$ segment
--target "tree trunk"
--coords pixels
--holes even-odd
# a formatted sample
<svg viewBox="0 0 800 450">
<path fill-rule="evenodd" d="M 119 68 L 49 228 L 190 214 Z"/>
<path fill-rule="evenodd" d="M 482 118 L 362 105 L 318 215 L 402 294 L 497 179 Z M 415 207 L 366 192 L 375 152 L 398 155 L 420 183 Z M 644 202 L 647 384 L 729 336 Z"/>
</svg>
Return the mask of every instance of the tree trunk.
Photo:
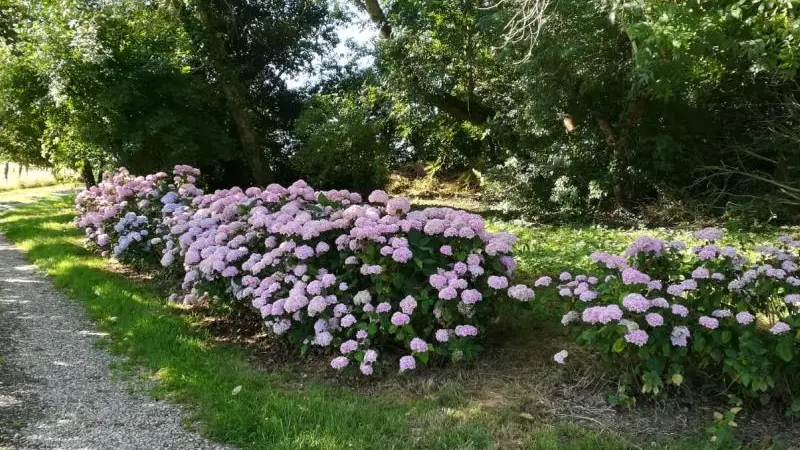
<svg viewBox="0 0 800 450">
<path fill-rule="evenodd" d="M 5 181 L 8 182 L 9 172 L 10 166 L 9 162 L 6 162 L 5 165 L 4 173 Z"/>
<path fill-rule="evenodd" d="M 190 4 L 194 6 L 194 12 L 182 2 L 172 2 L 171 7 L 175 8 L 189 30 L 194 26 L 191 22 L 192 16 L 198 21 L 204 30 L 200 34 L 201 41 L 194 44 L 206 53 L 218 79 L 231 117 L 235 125 L 240 144 L 246 160 L 250 167 L 251 176 L 257 185 L 265 185 L 273 180 L 260 145 L 260 139 L 254 125 L 255 121 L 252 113 L 247 104 L 246 87 L 239 78 L 236 68 L 231 66 L 227 60 L 229 56 L 225 41 L 221 36 L 226 35 L 230 32 L 225 20 L 220 17 L 223 13 L 216 11 L 213 3 L 207 0 L 191 0 Z"/>
<path fill-rule="evenodd" d="M 82 175 L 86 188 L 88 189 L 96 184 L 96 180 L 93 172 L 91 162 L 86 158 L 83 163 L 82 171 Z"/>
<path fill-rule="evenodd" d="M 243 96 L 237 86 L 229 82 L 224 82 L 222 88 L 230 114 L 236 126 L 237 131 L 244 154 L 250 165 L 251 173 L 255 182 L 260 185 L 265 186 L 272 180 L 266 169 L 266 165 L 251 125 L 251 118 L 246 106 Z"/>
</svg>

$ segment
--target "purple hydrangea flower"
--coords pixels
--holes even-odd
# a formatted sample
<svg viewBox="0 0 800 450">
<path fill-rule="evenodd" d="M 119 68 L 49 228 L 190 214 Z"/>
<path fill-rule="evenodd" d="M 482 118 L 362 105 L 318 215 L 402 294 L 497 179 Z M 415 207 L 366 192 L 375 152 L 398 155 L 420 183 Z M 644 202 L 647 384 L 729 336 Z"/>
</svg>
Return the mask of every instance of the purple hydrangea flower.
<svg viewBox="0 0 800 450">
<path fill-rule="evenodd" d="M 737 321 L 740 325 L 748 325 L 754 322 L 755 318 L 755 316 L 749 312 L 748 311 L 744 311 L 737 313 L 735 317 Z"/>
<path fill-rule="evenodd" d="M 635 330 L 631 331 L 625 335 L 625 340 L 630 343 L 640 347 L 644 346 L 648 342 L 649 336 L 644 330 Z"/>
<path fill-rule="evenodd" d="M 697 268 L 691 273 L 691 277 L 694 279 L 706 279 L 710 277 L 710 273 L 708 269 L 702 266 Z"/>
<path fill-rule="evenodd" d="M 561 350 L 553 356 L 554 361 L 557 363 L 562 365 L 565 364 L 565 361 L 568 356 L 569 355 L 567 350 Z"/>
<path fill-rule="evenodd" d="M 671 308 L 672 313 L 677 316 L 683 317 L 687 317 L 689 313 L 689 309 L 684 306 L 680 304 L 673 304 Z"/>
<path fill-rule="evenodd" d="M 725 318 L 730 317 L 733 315 L 731 311 L 727 309 L 717 309 L 719 310 L 715 310 L 712 312 L 712 316 L 718 318 Z"/>
<path fill-rule="evenodd" d="M 778 321 L 769 330 L 771 334 L 776 335 L 782 334 L 787 332 L 791 330 L 791 327 L 787 324 L 783 322 L 779 321 Z"/>
<path fill-rule="evenodd" d="M 428 344 L 423 340 L 419 338 L 413 338 L 410 343 L 410 348 L 412 351 L 420 353 L 429 351 L 428 350 Z"/>
<path fill-rule="evenodd" d="M 473 289 L 465 290 L 461 293 L 461 299 L 463 303 L 468 304 L 474 304 L 480 301 L 482 297 L 481 293 L 477 290 Z"/>
<path fill-rule="evenodd" d="M 622 279 L 623 283 L 627 285 L 642 284 L 648 284 L 651 280 L 649 276 L 633 268 L 630 267 L 623 270 L 622 275 Z"/>
<path fill-rule="evenodd" d="M 416 362 L 413 356 L 407 356 L 400 357 L 399 364 L 400 372 L 403 372 L 413 370 L 416 368 Z"/>
<path fill-rule="evenodd" d="M 718 328 L 719 324 L 719 321 L 715 318 L 707 316 L 701 316 L 698 321 L 698 323 L 704 327 L 712 330 Z"/>
<path fill-rule="evenodd" d="M 499 290 L 500 289 L 504 289 L 508 287 L 508 279 L 503 276 L 495 276 L 493 275 L 488 277 L 487 283 L 491 288 Z"/>
<path fill-rule="evenodd" d="M 625 296 L 623 300 L 623 306 L 627 309 L 634 312 L 642 313 L 647 311 L 650 307 L 650 301 L 640 294 L 632 293 Z"/>
<path fill-rule="evenodd" d="M 690 331 L 687 327 L 683 326 L 677 326 L 673 328 L 671 335 L 671 341 L 673 346 L 683 347 L 687 347 L 687 340 L 690 336 Z"/>
<path fill-rule="evenodd" d="M 358 349 L 358 342 L 354 340 L 350 340 L 343 342 L 340 346 L 340 351 L 341 353 L 346 355 L 355 351 Z"/>
<path fill-rule="evenodd" d="M 663 316 L 657 313 L 648 313 L 645 317 L 646 322 L 652 327 L 658 327 L 663 325 L 664 321 Z"/>
<path fill-rule="evenodd" d="M 391 317 L 390 321 L 394 325 L 398 326 L 402 326 L 406 325 L 410 323 L 410 317 L 402 312 L 395 312 Z"/>
<path fill-rule="evenodd" d="M 509 297 L 522 301 L 528 301 L 535 296 L 534 291 L 525 285 L 520 284 L 510 287 L 507 292 Z"/>
<path fill-rule="evenodd" d="M 709 227 L 698 231 L 694 233 L 695 238 L 699 240 L 708 241 L 712 241 L 711 242 L 720 240 L 723 236 L 723 232 L 717 228 Z"/>
<path fill-rule="evenodd" d="M 471 325 L 459 325 L 455 327 L 455 334 L 460 337 L 475 336 L 478 334 L 478 329 Z"/>
<path fill-rule="evenodd" d="M 333 359 L 330 364 L 333 369 L 340 370 L 344 368 L 349 364 L 349 359 L 344 356 L 340 356 Z"/>
</svg>

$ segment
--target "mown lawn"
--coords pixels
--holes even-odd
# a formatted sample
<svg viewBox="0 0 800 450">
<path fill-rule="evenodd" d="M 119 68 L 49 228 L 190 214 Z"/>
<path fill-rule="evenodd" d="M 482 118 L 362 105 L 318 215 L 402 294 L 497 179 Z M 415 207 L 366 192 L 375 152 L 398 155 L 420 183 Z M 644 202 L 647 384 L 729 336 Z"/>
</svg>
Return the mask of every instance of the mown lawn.
<svg viewBox="0 0 800 450">
<path fill-rule="evenodd" d="M 20 204 L 2 214 L 0 228 L 8 239 L 27 252 L 28 259 L 48 273 L 56 286 L 83 304 L 98 327 L 110 335 L 109 349 L 127 356 L 132 364 L 143 367 L 160 381 L 152 394 L 186 404 L 208 437 L 250 449 L 474 449 L 495 448 L 612 450 L 640 448 L 675 449 L 697 449 L 708 443 L 700 423 L 690 435 L 665 440 L 647 436 L 631 437 L 607 427 L 579 425 L 568 417 L 522 413 L 518 402 L 487 402 L 481 386 L 504 382 L 503 374 L 492 374 L 484 383 L 482 374 L 469 366 L 451 371 L 424 370 L 406 377 L 390 375 L 381 380 L 345 379 L 278 366 L 264 368 L 253 364 L 253 350 L 218 343 L 191 315 L 183 314 L 165 301 L 168 294 L 146 280 L 129 278 L 111 264 L 81 247 L 81 233 L 72 226 L 73 212 L 69 199 L 49 199 Z M 607 230 L 580 231 L 554 228 L 531 231 L 523 230 L 520 248 L 523 268 L 530 274 L 583 264 L 581 257 L 600 244 L 610 249 L 619 248 L 628 234 Z M 536 329 L 540 339 L 523 343 L 538 360 L 529 362 L 554 376 L 528 380 L 517 388 L 526 392 L 561 375 L 549 360 L 550 353 L 547 332 L 551 325 L 545 324 Z M 0 203 L 13 199 L 4 195 Z"/>
</svg>

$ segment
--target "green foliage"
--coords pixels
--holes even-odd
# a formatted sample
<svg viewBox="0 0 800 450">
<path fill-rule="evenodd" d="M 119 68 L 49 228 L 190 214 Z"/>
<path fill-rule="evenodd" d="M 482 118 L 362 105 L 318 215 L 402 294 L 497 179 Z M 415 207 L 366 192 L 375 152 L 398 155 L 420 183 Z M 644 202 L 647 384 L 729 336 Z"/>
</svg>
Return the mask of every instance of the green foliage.
<svg viewBox="0 0 800 450">
<path fill-rule="evenodd" d="M 385 184 L 389 173 L 389 166 L 393 156 L 393 137 L 388 115 L 386 99 L 373 87 L 364 85 L 360 94 L 349 92 L 316 95 L 310 99 L 296 125 L 297 138 L 301 141 L 291 160 L 298 174 L 312 185 L 328 189 L 348 189 L 363 192 L 368 192 Z"/>
<path fill-rule="evenodd" d="M 382 35 L 376 55 L 376 87 L 390 102 L 394 155 L 420 162 L 437 162 L 445 172 L 476 168 L 489 177 L 489 201 L 504 201 L 519 210 L 541 218 L 585 219 L 602 217 L 621 207 L 638 210 L 657 200 L 669 199 L 701 205 L 705 211 L 734 216 L 749 224 L 792 219 L 800 210 L 800 185 L 796 184 L 798 129 L 798 13 L 790 0 L 691 1 L 686 2 L 594 0 L 548 2 L 535 42 L 505 42 L 503 37 L 510 19 L 526 1 L 502 2 L 487 8 L 484 2 L 458 0 L 368 2 Z M 341 86 L 322 92 L 342 95 Z M 345 89 L 353 96 L 361 95 L 353 85 Z M 768 200 L 768 211 L 758 202 Z"/>
<path fill-rule="evenodd" d="M 280 167 L 282 144 L 299 112 L 298 94 L 288 89 L 282 77 L 297 72 L 334 39 L 330 32 L 330 14 L 325 4 L 316 2 L 243 2 L 235 8 L 213 2 L 151 2 L 129 1 L 98 3 L 44 1 L 36 5 L 14 0 L 4 0 L 0 22 L 0 152 L 4 157 L 24 164 L 53 165 L 78 169 L 89 165 L 100 168 L 121 165 L 146 173 L 169 168 L 182 161 L 206 169 L 213 183 L 251 178 L 252 159 L 245 149 L 243 136 L 258 137 L 254 151 L 276 168 Z M 230 79 L 219 75 L 235 71 L 238 89 L 248 94 L 239 98 L 230 97 Z M 202 11 L 215 20 L 203 22 L 195 18 L 201 6 L 207 7 Z M 253 112 L 249 123 L 237 122 L 243 111 Z M 289 179 L 293 174 L 282 172 Z"/>
</svg>

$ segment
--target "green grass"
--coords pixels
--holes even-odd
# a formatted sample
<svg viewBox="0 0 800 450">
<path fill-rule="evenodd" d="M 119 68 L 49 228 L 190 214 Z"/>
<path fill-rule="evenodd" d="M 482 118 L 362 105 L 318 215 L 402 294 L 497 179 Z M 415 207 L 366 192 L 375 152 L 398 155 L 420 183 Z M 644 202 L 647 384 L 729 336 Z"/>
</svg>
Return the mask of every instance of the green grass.
<svg viewBox="0 0 800 450">
<path fill-rule="evenodd" d="M 425 378 L 425 372 L 392 381 L 398 389 L 385 389 L 387 382 L 332 380 L 279 367 L 257 370 L 251 363 L 252 353 L 246 349 L 218 344 L 188 315 L 179 313 L 164 300 L 168 294 L 141 280 L 133 280 L 111 269 L 107 261 L 81 247 L 81 233 L 72 227 L 73 213 L 69 199 L 49 199 L 20 205 L 1 216 L 0 227 L 8 239 L 27 252 L 29 260 L 46 271 L 57 287 L 82 304 L 101 330 L 109 333 L 108 349 L 129 356 L 130 364 L 146 368 L 159 382 L 152 395 L 187 404 L 203 432 L 213 439 L 251 449 L 469 449 L 498 448 L 615 450 L 641 448 L 622 436 L 607 430 L 599 430 L 550 419 L 528 420 L 512 407 L 488 408 L 453 382 L 421 392 L 417 389 L 403 389 L 404 385 L 416 383 L 414 377 Z M 545 233 L 536 238 L 558 250 L 541 268 L 568 262 L 570 253 L 588 249 L 592 244 L 561 249 L 557 241 L 549 241 Z M 697 442 L 685 441 L 650 445 L 646 448 L 692 449 L 701 447 Z M 605 242 L 617 239 L 613 233 L 591 237 Z M 565 242 L 574 233 L 564 231 Z M 233 392 L 240 385 L 241 389 L 236 396 Z"/>
<path fill-rule="evenodd" d="M 548 275 L 556 274 L 563 270 L 574 271 L 586 271 L 593 266 L 588 256 L 595 250 L 617 253 L 622 252 L 638 235 L 649 235 L 671 240 L 680 239 L 692 245 L 700 244 L 692 239 L 693 229 L 619 229 L 596 226 L 573 227 L 567 226 L 532 226 L 501 221 L 488 221 L 488 228 L 493 231 L 502 230 L 512 232 L 518 237 L 518 243 L 514 250 L 521 271 L 529 276 Z M 755 245 L 762 244 L 776 245 L 775 238 L 783 234 L 798 234 L 798 227 L 774 227 L 756 232 L 748 231 L 725 230 L 725 236 L 723 244 L 752 249 Z"/>
</svg>

